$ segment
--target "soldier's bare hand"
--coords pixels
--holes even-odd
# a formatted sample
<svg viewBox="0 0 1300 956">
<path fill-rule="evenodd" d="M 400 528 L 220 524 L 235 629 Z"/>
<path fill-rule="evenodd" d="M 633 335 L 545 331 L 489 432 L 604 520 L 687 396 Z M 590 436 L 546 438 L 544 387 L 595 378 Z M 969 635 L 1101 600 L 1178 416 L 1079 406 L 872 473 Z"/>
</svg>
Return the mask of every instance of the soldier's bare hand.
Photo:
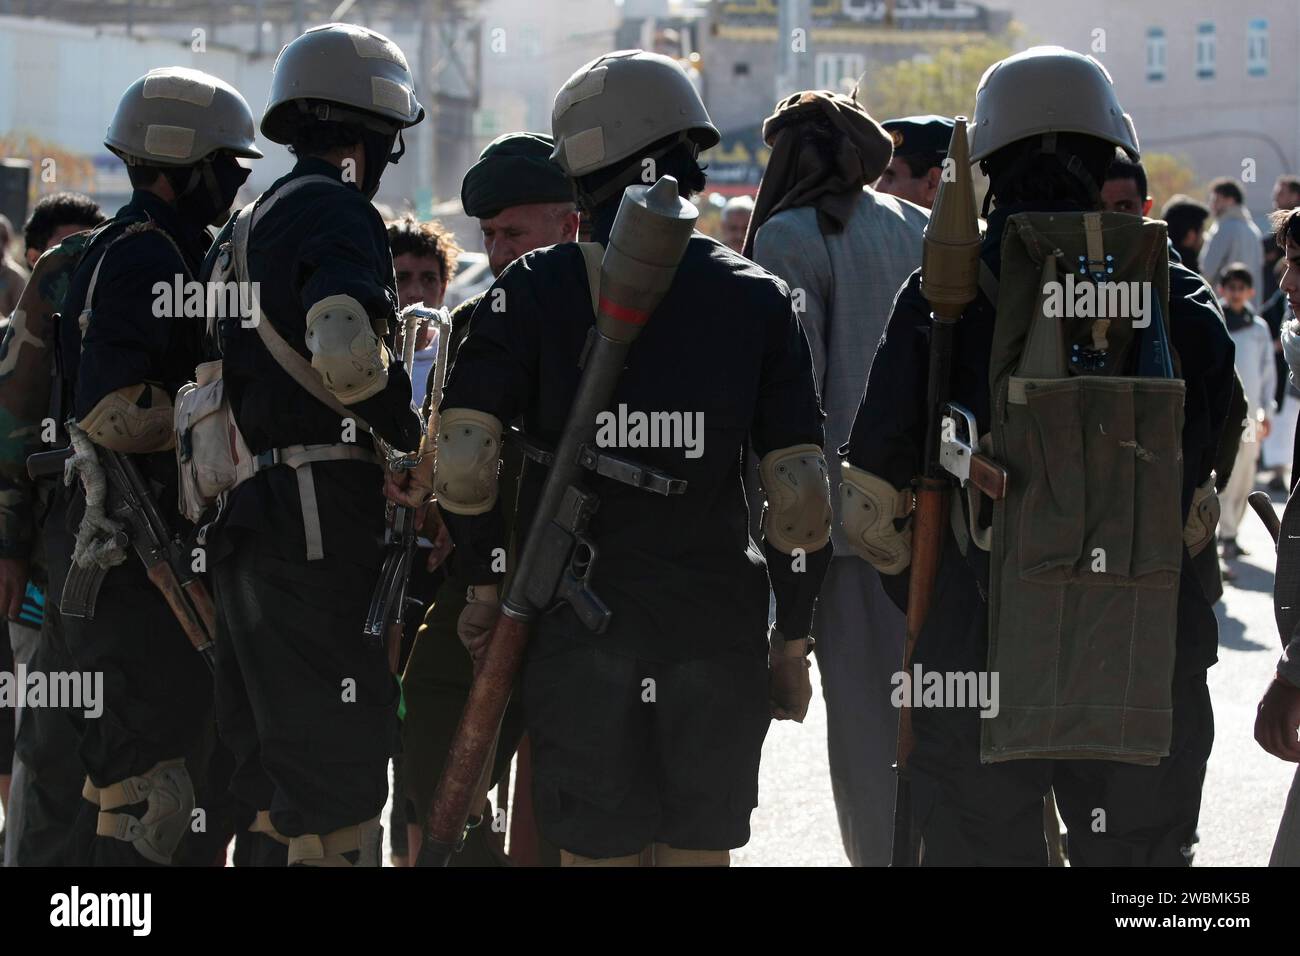
<svg viewBox="0 0 1300 956">
<path fill-rule="evenodd" d="M 494 585 L 475 585 L 468 589 L 466 606 L 458 618 L 457 629 L 458 636 L 470 655 L 477 667 L 486 651 L 500 609 L 498 588 Z"/>
<path fill-rule="evenodd" d="M 428 557 L 427 570 L 433 572 L 443 564 L 453 549 L 454 545 L 447 527 L 435 502 L 429 502 L 417 512 L 417 528 L 423 536 L 431 541 L 433 545 Z"/>
<path fill-rule="evenodd" d="M 8 620 L 18 620 L 21 612 L 22 604 L 29 575 L 27 562 L 17 559 L 0 559 L 0 608 Z"/>
<path fill-rule="evenodd" d="M 770 659 L 769 694 L 772 717 L 777 720 L 792 720 L 802 723 L 806 716 L 811 699 L 810 662 L 803 656 L 792 657 L 773 654 Z"/>
<path fill-rule="evenodd" d="M 413 480 L 412 470 L 403 469 L 395 471 L 389 470 L 385 472 L 384 496 L 399 506 L 417 508 L 427 502 L 431 489 Z"/>
<path fill-rule="evenodd" d="M 1300 762 L 1300 742 L 1297 738 L 1297 733 L 1300 728 L 1300 689 L 1279 677 L 1274 678 L 1259 705 L 1254 730 L 1255 739 L 1264 750 L 1280 759 L 1291 762 Z"/>
</svg>

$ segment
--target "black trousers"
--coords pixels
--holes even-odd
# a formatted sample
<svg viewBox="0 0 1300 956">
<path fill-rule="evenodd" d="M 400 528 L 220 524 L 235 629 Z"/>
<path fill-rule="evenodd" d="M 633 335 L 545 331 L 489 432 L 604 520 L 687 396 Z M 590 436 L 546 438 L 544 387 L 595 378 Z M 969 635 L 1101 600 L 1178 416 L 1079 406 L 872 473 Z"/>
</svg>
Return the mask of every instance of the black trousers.
<svg viewBox="0 0 1300 956">
<path fill-rule="evenodd" d="M 232 547 L 212 568 L 218 613 L 217 714 L 220 733 L 236 760 L 230 787 L 238 799 L 253 810 L 268 810 L 276 830 L 287 836 L 330 832 L 377 816 L 388 798 L 387 761 L 397 750 L 398 684 L 388 669 L 385 651 L 363 643 L 362 628 L 378 570 L 332 555 L 308 563 L 304 556 L 279 554 L 256 534 L 234 529 L 228 533 Z"/>
<path fill-rule="evenodd" d="M 1189 866 L 1195 841 L 1205 769 L 1213 740 L 1213 717 L 1204 670 L 1175 677 L 1173 692 L 1173 725 L 1170 755 L 1154 766 L 1140 766 L 1110 761 L 1078 760 L 1020 760 L 991 764 L 979 763 L 979 717 L 976 709 L 919 709 L 912 711 L 916 742 L 911 762 L 915 818 L 924 840 L 924 865 L 1046 866 L 1048 859 L 1043 827 L 1043 799 L 1051 787 L 1066 828 L 1071 866 Z"/>
<path fill-rule="evenodd" d="M 202 777 L 202 769 L 193 763 L 194 755 L 203 753 L 202 741 L 212 714 L 212 677 L 200 655 L 195 652 L 160 593 L 151 584 L 135 554 L 107 574 L 100 589 L 93 619 L 62 617 L 65 641 L 76 671 L 103 675 L 103 715 L 86 719 L 79 749 L 82 762 L 95 786 L 105 787 L 131 776 L 144 774 L 161 761 L 185 756 L 192 780 Z M 130 844 L 111 837 L 91 837 L 84 862 L 91 865 L 150 865 Z M 78 830 L 92 833 L 98 808 L 84 801 L 77 821 Z M 147 811 L 146 803 L 121 807 L 118 812 L 140 817 Z"/>
<path fill-rule="evenodd" d="M 86 721 L 80 708 L 33 707 L 24 712 L 16 743 L 16 752 L 27 768 L 27 787 L 24 794 L 23 828 L 20 834 L 11 834 L 9 839 L 19 839 L 15 860 L 17 866 L 66 866 L 78 863 L 73 844 L 74 824 L 85 802 L 81 796 L 86 771 L 78 752 Z M 47 674 L 72 671 L 74 667 L 64 640 L 61 615 L 55 602 L 47 602 L 40 640 L 29 666 L 32 671 Z"/>
<path fill-rule="evenodd" d="M 566 634 L 550 619 L 539 626 L 523 676 L 524 705 L 534 761 L 534 806 L 542 836 L 558 847 L 588 857 L 626 856 L 658 841 L 680 849 L 717 850 L 737 848 L 749 841 L 749 815 L 757 803 L 759 758 L 770 720 L 767 660 L 761 649 L 743 648 L 677 664 L 642 661 Z"/>
</svg>

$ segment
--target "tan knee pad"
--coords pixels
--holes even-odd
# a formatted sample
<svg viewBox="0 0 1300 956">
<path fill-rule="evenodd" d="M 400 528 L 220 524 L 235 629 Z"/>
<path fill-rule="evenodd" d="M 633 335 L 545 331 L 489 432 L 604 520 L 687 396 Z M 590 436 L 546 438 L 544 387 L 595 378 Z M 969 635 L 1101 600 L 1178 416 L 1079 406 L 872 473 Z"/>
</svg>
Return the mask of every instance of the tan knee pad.
<svg viewBox="0 0 1300 956">
<path fill-rule="evenodd" d="M 728 867 L 730 863 L 730 850 L 692 850 L 675 848 L 664 843 L 655 843 L 653 847 L 654 867 Z"/>
<path fill-rule="evenodd" d="M 271 822 L 269 810 L 257 810 L 253 823 L 248 828 L 249 832 L 263 834 L 280 844 L 287 846 L 291 840 L 279 832 Z"/>
<path fill-rule="evenodd" d="M 182 758 L 173 758 L 159 763 L 142 775 L 130 777 L 98 790 L 100 811 L 95 834 L 131 843 L 142 856 L 154 863 L 168 864 L 190 825 L 195 798 L 192 782 Z M 145 814 L 138 819 L 126 813 L 112 812 L 121 807 L 144 802 L 148 805 Z"/>
<path fill-rule="evenodd" d="M 639 853 L 615 857 L 592 858 L 572 853 L 566 850 L 560 849 L 560 862 L 562 867 L 574 867 L 578 866 L 593 867 L 635 867 L 652 865 L 652 847 L 647 847 Z"/>
</svg>

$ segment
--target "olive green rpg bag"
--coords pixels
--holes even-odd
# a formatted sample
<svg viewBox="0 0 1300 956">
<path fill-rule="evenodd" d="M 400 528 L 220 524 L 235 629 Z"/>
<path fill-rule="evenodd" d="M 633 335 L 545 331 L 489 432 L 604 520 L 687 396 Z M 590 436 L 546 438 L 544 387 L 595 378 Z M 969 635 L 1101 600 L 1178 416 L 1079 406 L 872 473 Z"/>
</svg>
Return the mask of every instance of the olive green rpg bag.
<svg viewBox="0 0 1300 956">
<path fill-rule="evenodd" d="M 1003 238 L 990 369 L 993 455 L 1009 472 L 1007 496 L 993 505 L 988 668 L 999 677 L 999 712 L 982 721 L 981 758 L 985 763 L 1027 758 L 1099 759 L 1152 765 L 1169 752 L 1178 586 L 1184 545 L 1181 505 L 1184 390 L 1168 327 L 1168 250 L 1165 223 L 1123 214 L 1030 213 L 1010 216 Z"/>
</svg>

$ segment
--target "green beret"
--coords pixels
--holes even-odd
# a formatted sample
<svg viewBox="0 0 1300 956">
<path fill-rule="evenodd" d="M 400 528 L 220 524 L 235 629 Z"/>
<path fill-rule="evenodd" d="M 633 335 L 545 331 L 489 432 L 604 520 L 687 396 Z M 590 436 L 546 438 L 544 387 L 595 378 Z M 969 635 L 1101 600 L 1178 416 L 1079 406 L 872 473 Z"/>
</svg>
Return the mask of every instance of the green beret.
<svg viewBox="0 0 1300 956">
<path fill-rule="evenodd" d="M 544 134 L 520 132 L 506 134 L 496 139 L 483 150 L 478 161 L 464 176 L 461 194 L 462 205 L 467 215 L 481 219 L 492 218 L 508 207 L 526 204 L 569 202 L 574 200 L 573 183 L 550 157 L 554 149 L 554 139 Z"/>
</svg>

